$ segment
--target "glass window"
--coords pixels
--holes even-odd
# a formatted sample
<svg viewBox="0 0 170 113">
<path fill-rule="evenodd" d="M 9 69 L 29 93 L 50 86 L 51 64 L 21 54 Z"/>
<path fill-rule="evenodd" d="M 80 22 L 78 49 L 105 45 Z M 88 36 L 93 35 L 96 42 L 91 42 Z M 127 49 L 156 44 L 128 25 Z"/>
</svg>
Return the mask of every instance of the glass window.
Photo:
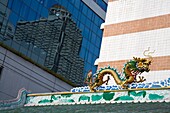
<svg viewBox="0 0 170 113">
<path fill-rule="evenodd" d="M 80 57 L 84 59 L 86 53 L 86 49 L 83 47 L 81 47 L 80 53 Z"/>
<path fill-rule="evenodd" d="M 99 0 L 99 4 L 104 11 L 108 10 L 107 9 L 107 4 L 103 1 L 101 1 Z"/>
<path fill-rule="evenodd" d="M 90 43 L 88 40 L 86 48 L 90 48 L 91 41 Z"/>
<path fill-rule="evenodd" d="M 85 58 L 84 56 L 85 63 L 86 62 L 88 58 L 88 54 L 89 52 L 86 48 Z"/>
<path fill-rule="evenodd" d="M 39 5 L 37 10 L 39 14 L 40 14 L 43 6 L 40 4 Z"/>
<path fill-rule="evenodd" d="M 72 16 L 73 21 L 76 22 L 77 22 L 77 18 L 74 16 Z"/>
<path fill-rule="evenodd" d="M 78 26 L 80 26 L 80 21 L 76 20 L 76 25 Z M 81 27 L 79 27 L 79 28 L 80 28 Z M 82 30 L 81 29 L 81 31 L 82 31 Z"/>
<path fill-rule="evenodd" d="M 6 6 L 4 6 L 4 5 L 0 3 L 0 12 L 1 10 L 0 14 L 6 15 L 5 14 Z"/>
<path fill-rule="evenodd" d="M 38 5 L 39 5 L 37 0 L 32 0 L 31 4 L 31 8 L 32 8 L 36 11 L 37 11 Z"/>
<path fill-rule="evenodd" d="M 83 38 L 82 45 L 84 47 L 86 47 L 88 44 L 88 42 L 86 38 Z"/>
<path fill-rule="evenodd" d="M 31 51 L 29 50 L 27 50 L 27 55 L 25 56 L 29 56 L 27 57 L 31 58 Z"/>
<path fill-rule="evenodd" d="M 29 7 L 30 5 L 32 0 L 23 0 L 23 2 L 27 4 Z M 9 1 L 11 0 L 7 0 Z"/>
<path fill-rule="evenodd" d="M 2 28 L 4 17 L 0 15 L 0 30 Z"/>
<path fill-rule="evenodd" d="M 100 28 L 97 33 L 98 35 L 98 36 L 102 37 L 103 33 L 103 32 Z"/>
<path fill-rule="evenodd" d="M 7 2 L 10 0 L 1 0 L 0 2 L 6 6 L 7 6 Z"/>
<path fill-rule="evenodd" d="M 101 43 L 101 39 L 97 37 L 96 40 L 96 46 L 100 48 Z"/>
<path fill-rule="evenodd" d="M 93 54 L 92 59 L 92 64 L 94 64 L 94 63 L 97 58 L 97 56 Z"/>
<path fill-rule="evenodd" d="M 32 50 L 35 54 L 39 55 L 40 54 L 40 50 L 37 46 L 33 46 L 33 50 Z"/>
<path fill-rule="evenodd" d="M 19 50 L 22 54 L 27 55 L 27 49 L 26 49 L 22 46 L 20 46 L 20 50 Z"/>
<path fill-rule="evenodd" d="M 87 17 L 86 21 L 86 25 L 89 29 L 91 25 L 91 22 Z"/>
<path fill-rule="evenodd" d="M 74 4 L 74 2 L 77 0 L 70 0 L 71 3 Z"/>
<path fill-rule="evenodd" d="M 0 24 L 1 28 L 2 29 L 0 29 L 2 34 L 5 35 L 6 29 L 8 22 L 8 21 L 1 16 L 0 17 L 0 21 L 3 23 Z"/>
<path fill-rule="evenodd" d="M 9 17 L 11 10 L 7 8 L 6 11 L 6 18 L 10 18 Z"/>
<path fill-rule="evenodd" d="M 100 26 L 98 25 L 99 21 L 99 19 L 100 19 L 96 14 L 95 17 L 95 21 L 94 21 L 96 25 L 97 25 Z"/>
<path fill-rule="evenodd" d="M 62 4 L 61 2 L 62 6 L 65 6 L 63 7 L 67 8 L 68 4 L 69 3 L 64 0 L 62 0 Z M 80 0 L 78 0 L 78 1 L 79 1 Z"/>
<path fill-rule="evenodd" d="M 76 18 L 78 17 L 79 13 L 79 12 L 75 7 L 73 10 L 74 13 L 73 13 Z"/>
<path fill-rule="evenodd" d="M 98 66 L 93 66 L 92 68 L 92 72 L 95 73 L 96 73 L 97 67 Z"/>
<path fill-rule="evenodd" d="M 29 43 L 29 49 L 31 52 L 33 48 L 33 44 L 31 43 Z"/>
<path fill-rule="evenodd" d="M 45 60 L 40 58 L 39 56 L 38 62 L 39 64 L 44 65 Z"/>
<path fill-rule="evenodd" d="M 89 51 L 88 58 L 88 62 L 91 63 L 92 61 L 92 55 Z"/>
<path fill-rule="evenodd" d="M 98 4 L 105 12 L 107 8 L 107 4 L 102 0 L 94 0 L 93 1 L 97 3 L 95 4 Z"/>
<path fill-rule="evenodd" d="M 79 27 L 83 32 L 84 30 L 84 26 L 81 22 Z"/>
<path fill-rule="evenodd" d="M 88 40 L 89 36 L 89 29 L 86 27 L 85 27 L 83 32 L 83 36 L 85 36 Z"/>
<path fill-rule="evenodd" d="M 21 1 L 19 0 L 14 0 L 12 6 L 12 10 L 16 12 L 18 15 L 20 10 L 21 5 Z"/>
<path fill-rule="evenodd" d="M 30 9 L 28 17 L 28 20 L 31 21 L 36 19 L 36 12 L 31 9 Z"/>
<path fill-rule="evenodd" d="M 39 20 L 41 16 L 38 14 L 37 13 L 36 20 Z"/>
<path fill-rule="evenodd" d="M 95 15 L 96 15 L 93 11 L 91 17 L 92 22 L 96 21 L 95 20 Z"/>
<path fill-rule="evenodd" d="M 38 59 L 38 56 L 36 54 L 32 53 L 31 55 L 31 59 L 35 61 L 36 63 Z"/>
<path fill-rule="evenodd" d="M 95 46 L 95 50 L 94 54 L 97 56 L 99 56 L 99 52 L 101 51 L 99 51 L 100 49 L 96 47 Z"/>
<path fill-rule="evenodd" d="M 86 18 L 82 13 L 81 15 L 81 22 L 85 24 L 86 22 Z"/>
<path fill-rule="evenodd" d="M 13 12 L 12 11 L 9 17 L 9 20 L 15 27 L 18 19 L 18 16 Z"/>
<path fill-rule="evenodd" d="M 48 15 L 48 10 L 47 9 L 43 7 L 41 11 L 42 18 L 43 17 L 47 17 Z"/>
<path fill-rule="evenodd" d="M 80 4 L 80 0 L 75 0 L 75 5 L 79 10 Z M 64 1 L 65 0 L 63 0 L 63 1 Z"/>
<path fill-rule="evenodd" d="M 5 40 L 4 43 L 5 44 L 9 46 L 11 46 L 12 42 L 12 40 Z"/>
<path fill-rule="evenodd" d="M 87 12 L 88 8 L 84 3 L 82 11 L 86 16 L 87 14 Z"/>
<path fill-rule="evenodd" d="M 52 7 L 54 4 L 57 4 L 56 1 L 52 0 L 45 0 L 47 1 L 43 2 L 44 6 L 48 8 Z"/>
<path fill-rule="evenodd" d="M 47 52 L 45 52 L 45 51 L 41 49 L 40 53 L 40 57 L 43 59 L 47 58 L 46 57 Z"/>
<path fill-rule="evenodd" d="M 12 41 L 12 48 L 13 48 L 18 51 L 19 51 L 20 46 L 16 41 Z"/>
<path fill-rule="evenodd" d="M 93 30 L 96 34 L 98 29 L 99 29 L 94 23 Z"/>
<path fill-rule="evenodd" d="M 23 43 L 21 43 L 24 48 L 28 49 L 29 47 L 29 43 L 24 41 L 21 42 Z"/>
<path fill-rule="evenodd" d="M 100 25 L 105 22 L 100 18 L 99 19 L 99 23 L 98 24 Z"/>
<path fill-rule="evenodd" d="M 87 38 L 91 43 L 92 32 L 89 28 L 88 31 L 89 29 L 89 33 Z"/>
<path fill-rule="evenodd" d="M 96 41 L 96 34 L 92 32 L 91 43 L 92 41 L 95 45 Z"/>
<path fill-rule="evenodd" d="M 70 2 L 68 5 L 68 9 L 71 14 L 75 13 L 73 11 L 73 6 Z"/>
<path fill-rule="evenodd" d="M 92 22 L 91 21 L 91 26 L 90 27 L 92 31 L 94 31 L 93 28 L 94 25 L 96 25 Z"/>
<path fill-rule="evenodd" d="M 87 13 L 88 18 L 91 19 L 92 14 L 92 10 L 88 8 Z"/>
<path fill-rule="evenodd" d="M 23 4 L 21 7 L 20 16 L 21 16 L 25 19 L 29 18 L 28 17 L 29 11 L 29 7 L 27 5 Z"/>
<path fill-rule="evenodd" d="M 90 70 L 91 70 L 91 65 L 90 64 L 86 62 L 85 64 L 85 68 L 87 72 Z"/>
<path fill-rule="evenodd" d="M 8 6 L 7 4 L 8 8 L 12 8 L 13 0 L 8 0 Z M 6 0 L 4 0 L 4 1 L 5 1 Z"/>
<path fill-rule="evenodd" d="M 95 47 L 93 44 L 90 44 L 90 49 L 89 47 L 90 52 L 92 52 L 93 54 Z"/>
</svg>

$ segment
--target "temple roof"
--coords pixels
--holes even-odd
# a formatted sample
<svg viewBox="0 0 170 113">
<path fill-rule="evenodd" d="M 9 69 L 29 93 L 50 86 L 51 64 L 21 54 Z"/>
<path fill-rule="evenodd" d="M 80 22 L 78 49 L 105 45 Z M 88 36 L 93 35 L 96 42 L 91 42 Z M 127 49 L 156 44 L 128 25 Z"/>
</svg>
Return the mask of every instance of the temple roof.
<svg viewBox="0 0 170 113">
<path fill-rule="evenodd" d="M 86 104 L 69 105 L 49 106 L 40 106 L 24 107 L 11 110 L 4 110 L 0 112 L 3 113 L 123 113 L 127 112 L 136 113 L 169 113 L 170 109 L 169 104 L 170 106 L 170 103 L 166 103 L 164 102 L 162 103 L 125 103 L 107 104 L 106 103 L 100 104 L 90 104 L 92 105 Z"/>
</svg>

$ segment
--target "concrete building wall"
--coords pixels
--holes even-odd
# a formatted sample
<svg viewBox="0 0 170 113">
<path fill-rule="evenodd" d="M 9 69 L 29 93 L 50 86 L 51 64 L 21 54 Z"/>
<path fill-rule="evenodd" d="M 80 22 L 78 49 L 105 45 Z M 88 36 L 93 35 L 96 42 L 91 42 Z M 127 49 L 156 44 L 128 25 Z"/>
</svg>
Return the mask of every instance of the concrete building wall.
<svg viewBox="0 0 170 113">
<path fill-rule="evenodd" d="M 33 64 L 27 61 L 11 52 L 7 50 L 2 47 L 0 47 L 0 64 L 4 67 L 0 76 L 0 100 L 11 99 L 16 98 L 16 97 L 20 88 L 25 88 L 33 93 L 38 93 L 43 92 L 41 93 L 49 92 L 53 92 L 68 91 L 73 87 L 52 75 Z"/>
<path fill-rule="evenodd" d="M 105 23 L 101 26 L 104 30 L 103 38 L 101 47 L 100 54 L 98 61 L 98 68 L 104 67 L 109 65 L 116 68 L 121 72 L 123 67 L 125 63 L 134 57 L 145 57 L 143 54 L 144 50 L 147 50 L 149 46 L 151 51 L 156 51 L 152 54 L 153 58 L 153 62 L 150 67 L 151 71 L 148 73 L 143 73 L 144 77 L 148 80 L 145 82 L 150 82 L 163 80 L 170 77 L 170 40 L 169 35 L 170 37 L 170 1 L 166 0 L 162 1 L 163 0 L 109 0 Z"/>
</svg>

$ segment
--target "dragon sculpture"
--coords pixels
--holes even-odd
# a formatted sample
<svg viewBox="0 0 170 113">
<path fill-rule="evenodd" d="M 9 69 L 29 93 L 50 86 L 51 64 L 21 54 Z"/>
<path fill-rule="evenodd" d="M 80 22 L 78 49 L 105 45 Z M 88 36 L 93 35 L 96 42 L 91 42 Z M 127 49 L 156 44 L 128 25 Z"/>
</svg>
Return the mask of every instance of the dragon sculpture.
<svg viewBox="0 0 170 113">
<path fill-rule="evenodd" d="M 142 76 L 139 76 L 139 80 L 136 79 L 137 75 L 138 75 L 144 72 L 148 72 L 150 71 L 149 66 L 150 66 L 153 59 L 151 55 L 150 54 L 155 52 L 149 52 L 148 51 L 149 51 L 149 47 L 148 50 L 145 50 L 143 54 L 145 54 L 143 55 L 149 57 L 147 58 L 141 58 L 133 57 L 133 60 L 128 61 L 124 66 L 123 70 L 123 74 L 124 78 L 119 77 L 121 76 L 117 71 L 115 68 L 111 68 L 110 66 L 104 69 L 99 70 L 99 71 L 96 75 L 94 83 L 92 83 L 92 77 L 92 73 L 89 79 L 89 81 L 91 81 L 89 85 L 91 91 L 96 91 L 96 89 L 95 88 L 100 86 L 105 83 L 107 84 L 110 78 L 109 77 L 108 75 L 107 80 L 103 81 L 103 77 L 107 74 L 110 74 L 114 79 L 117 84 L 117 85 L 121 85 L 122 88 L 127 88 L 128 84 L 135 83 L 143 82 L 147 80 Z M 147 52 L 149 53 L 146 55 L 146 51 Z"/>
</svg>

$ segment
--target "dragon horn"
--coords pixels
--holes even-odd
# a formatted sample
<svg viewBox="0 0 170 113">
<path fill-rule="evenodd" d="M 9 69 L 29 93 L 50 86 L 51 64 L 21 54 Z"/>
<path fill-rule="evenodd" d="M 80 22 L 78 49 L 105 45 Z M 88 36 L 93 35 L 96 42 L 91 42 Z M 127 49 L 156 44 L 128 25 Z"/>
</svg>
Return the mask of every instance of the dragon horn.
<svg viewBox="0 0 170 113">
<path fill-rule="evenodd" d="M 153 57 L 149 54 L 152 54 L 156 51 L 154 50 L 153 52 L 149 52 L 150 51 L 150 47 L 149 46 L 147 51 L 146 49 L 143 53 L 144 56 L 148 57 L 151 62 L 153 59 Z M 148 52 L 148 53 L 147 55 L 146 52 Z"/>
</svg>

